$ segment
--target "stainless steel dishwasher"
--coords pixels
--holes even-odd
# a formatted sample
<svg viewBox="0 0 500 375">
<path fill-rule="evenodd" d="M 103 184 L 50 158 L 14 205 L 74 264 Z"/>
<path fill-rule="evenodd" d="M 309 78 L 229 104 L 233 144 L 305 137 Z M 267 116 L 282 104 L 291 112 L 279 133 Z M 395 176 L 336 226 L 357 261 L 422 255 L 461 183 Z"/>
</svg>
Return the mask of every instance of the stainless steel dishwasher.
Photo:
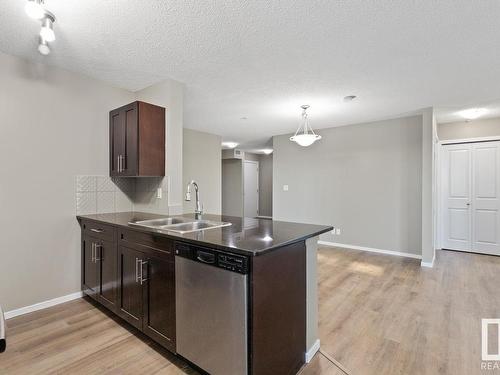
<svg viewBox="0 0 500 375">
<path fill-rule="evenodd" d="M 248 261 L 246 257 L 182 243 L 175 243 L 176 257 L 175 261 L 176 283 L 176 349 L 179 354 L 212 375 L 232 375 L 247 374 L 248 370 L 247 325 Z"/>
</svg>

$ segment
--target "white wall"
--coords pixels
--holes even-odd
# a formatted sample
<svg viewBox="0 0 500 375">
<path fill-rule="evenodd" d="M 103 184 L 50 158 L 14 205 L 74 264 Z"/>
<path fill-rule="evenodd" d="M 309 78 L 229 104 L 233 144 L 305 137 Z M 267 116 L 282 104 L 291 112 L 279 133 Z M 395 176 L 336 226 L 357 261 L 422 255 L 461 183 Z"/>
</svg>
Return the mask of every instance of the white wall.
<svg viewBox="0 0 500 375">
<path fill-rule="evenodd" d="M 108 175 L 108 157 L 109 110 L 136 100 L 134 94 L 79 75 L 62 70 L 26 62 L 18 58 L 0 53 L 0 160 L 2 160 L 0 174 L 0 205 L 2 212 L 0 216 L 0 303 L 6 311 L 80 291 L 80 229 L 75 216 L 75 175 Z"/>
<path fill-rule="evenodd" d="M 168 79 L 137 92 L 137 99 L 143 101 L 158 105 L 166 108 L 166 176 L 168 187 L 168 214 L 181 214 L 183 210 L 182 161 L 183 154 L 182 150 L 183 124 L 183 106 L 184 84 L 173 80 Z"/>
<path fill-rule="evenodd" d="M 422 114 L 404 118 L 319 130 L 324 139 L 305 149 L 289 141 L 289 135 L 278 136 L 273 138 L 274 158 L 273 215 L 274 219 L 330 225 L 341 228 L 342 234 L 336 237 L 329 233 L 322 236 L 325 241 L 402 252 L 418 255 L 422 255 L 422 207 L 423 119 Z M 283 191 L 284 184 L 289 185 L 289 191 Z"/>
<path fill-rule="evenodd" d="M 500 118 L 492 118 L 488 119 L 479 119 L 467 122 L 466 121 L 438 124 L 437 127 L 438 136 L 440 140 L 466 139 L 471 138 L 478 138 L 485 137 L 500 136 Z"/>
<path fill-rule="evenodd" d="M 188 182 L 194 180 L 198 183 L 200 191 L 200 200 L 203 205 L 203 209 L 205 213 L 216 214 L 221 214 L 222 205 L 221 200 L 222 184 L 221 165 L 221 147 L 222 137 L 211 134 L 188 129 L 184 129 L 183 134 L 183 187 L 185 191 Z M 195 196 L 193 193 L 191 202 L 184 201 L 184 213 L 193 213 L 195 209 Z"/>
</svg>

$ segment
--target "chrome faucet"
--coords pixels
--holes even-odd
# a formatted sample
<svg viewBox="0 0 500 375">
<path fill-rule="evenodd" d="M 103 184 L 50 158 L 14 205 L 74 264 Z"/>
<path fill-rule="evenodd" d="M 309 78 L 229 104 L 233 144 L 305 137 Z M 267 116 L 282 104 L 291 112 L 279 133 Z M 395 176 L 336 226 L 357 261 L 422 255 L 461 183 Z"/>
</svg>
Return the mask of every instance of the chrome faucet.
<svg viewBox="0 0 500 375">
<path fill-rule="evenodd" d="M 187 201 L 191 201 L 191 192 L 190 188 L 192 184 L 195 188 L 196 208 L 195 213 L 196 218 L 199 218 L 203 212 L 203 208 L 201 202 L 200 204 L 199 195 L 199 188 L 197 183 L 193 180 L 188 183 L 187 187 L 187 191 L 185 196 L 185 200 Z"/>
</svg>

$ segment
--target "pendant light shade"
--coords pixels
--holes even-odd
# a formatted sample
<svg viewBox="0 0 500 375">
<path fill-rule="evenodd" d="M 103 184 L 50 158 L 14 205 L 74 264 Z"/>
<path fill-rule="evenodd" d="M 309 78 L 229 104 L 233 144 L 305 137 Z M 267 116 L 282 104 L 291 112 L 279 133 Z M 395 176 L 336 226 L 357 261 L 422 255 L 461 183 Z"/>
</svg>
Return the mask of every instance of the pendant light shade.
<svg viewBox="0 0 500 375">
<path fill-rule="evenodd" d="M 315 134 L 312 128 L 310 127 L 308 119 L 307 110 L 310 106 L 308 105 L 302 105 L 301 108 L 303 109 L 302 116 L 302 123 L 297 130 L 294 136 L 290 137 L 290 140 L 297 143 L 299 145 L 305 147 L 312 145 L 313 143 L 322 138 L 320 135 Z"/>
</svg>

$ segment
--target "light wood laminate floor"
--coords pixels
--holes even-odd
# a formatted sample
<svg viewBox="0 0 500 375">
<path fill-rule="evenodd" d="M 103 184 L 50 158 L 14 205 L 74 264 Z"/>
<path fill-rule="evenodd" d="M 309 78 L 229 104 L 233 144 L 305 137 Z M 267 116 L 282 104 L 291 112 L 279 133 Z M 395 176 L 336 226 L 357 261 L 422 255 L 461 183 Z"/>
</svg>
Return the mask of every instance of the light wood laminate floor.
<svg viewBox="0 0 500 375">
<path fill-rule="evenodd" d="M 341 375 L 345 373 L 329 359 L 337 360 L 352 375 L 377 374 L 479 374 L 481 361 L 480 332 L 481 318 L 500 318 L 500 258 L 496 257 L 444 251 L 439 251 L 434 269 L 421 268 L 417 260 L 335 248 L 320 248 L 319 255 L 320 336 L 322 348 L 310 364 L 303 368 L 301 375 Z M 85 300 L 81 299 L 20 317 L 8 321 L 8 351 L 0 356 L 0 374 L 197 374 L 188 365 L 131 328 Z"/>
</svg>

